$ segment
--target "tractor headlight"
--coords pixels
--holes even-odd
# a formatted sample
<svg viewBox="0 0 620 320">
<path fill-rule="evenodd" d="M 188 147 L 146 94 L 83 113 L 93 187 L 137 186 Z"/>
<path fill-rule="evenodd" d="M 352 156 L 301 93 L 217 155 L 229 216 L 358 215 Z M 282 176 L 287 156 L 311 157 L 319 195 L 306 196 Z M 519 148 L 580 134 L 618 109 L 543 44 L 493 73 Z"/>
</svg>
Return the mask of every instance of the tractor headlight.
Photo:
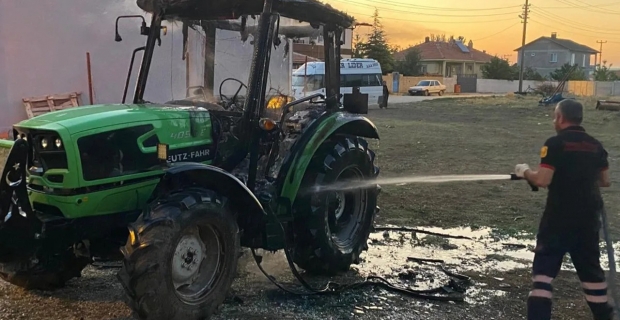
<svg viewBox="0 0 620 320">
<path fill-rule="evenodd" d="M 62 146 L 62 142 L 58 137 L 55 141 L 55 145 L 59 150 Z"/>
<path fill-rule="evenodd" d="M 45 138 L 44 137 L 41 141 L 41 146 L 43 149 L 47 149 L 48 145 L 48 140 Z"/>
<path fill-rule="evenodd" d="M 293 97 L 288 96 L 284 95 L 280 95 L 273 97 L 268 101 L 267 105 L 267 109 L 279 109 L 283 107 L 287 104 L 293 101 Z"/>
</svg>

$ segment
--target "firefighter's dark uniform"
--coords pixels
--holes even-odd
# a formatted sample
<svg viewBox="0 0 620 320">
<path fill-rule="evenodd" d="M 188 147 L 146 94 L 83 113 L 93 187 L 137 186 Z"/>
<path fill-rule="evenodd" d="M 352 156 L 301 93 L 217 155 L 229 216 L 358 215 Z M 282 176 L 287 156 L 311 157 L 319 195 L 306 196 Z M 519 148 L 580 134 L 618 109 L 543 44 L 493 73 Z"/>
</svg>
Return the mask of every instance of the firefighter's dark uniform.
<svg viewBox="0 0 620 320">
<path fill-rule="evenodd" d="M 612 310 L 606 302 L 607 290 L 604 273 L 600 265 L 599 236 L 600 223 L 599 216 L 602 200 L 598 184 L 600 172 L 608 167 L 607 152 L 599 141 L 587 134 L 582 126 L 571 126 L 561 131 L 555 136 L 548 139 L 541 150 L 541 166 L 554 170 L 552 181 L 548 187 L 548 195 L 544 213 L 540 222 L 533 264 L 534 285 L 533 290 L 551 295 L 551 280 L 557 276 L 566 252 L 570 255 L 595 319 L 611 319 Z M 538 308 L 528 299 L 528 319 L 548 319 L 549 315 Z M 541 302 L 548 305 L 550 314 L 551 299 Z"/>
</svg>

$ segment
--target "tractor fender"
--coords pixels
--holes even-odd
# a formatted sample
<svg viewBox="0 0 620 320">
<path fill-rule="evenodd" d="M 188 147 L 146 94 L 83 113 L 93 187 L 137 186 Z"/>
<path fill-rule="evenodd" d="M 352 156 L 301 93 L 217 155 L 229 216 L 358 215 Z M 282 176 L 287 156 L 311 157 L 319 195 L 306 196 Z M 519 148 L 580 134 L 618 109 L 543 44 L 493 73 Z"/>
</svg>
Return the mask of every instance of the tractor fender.
<svg viewBox="0 0 620 320">
<path fill-rule="evenodd" d="M 277 189 L 279 193 L 279 203 L 285 207 L 280 207 L 279 214 L 284 214 L 292 209 L 291 207 L 294 202 L 300 187 L 302 179 L 313 156 L 323 142 L 327 140 L 330 136 L 337 134 L 343 134 L 375 139 L 380 139 L 376 126 L 367 118 L 361 115 L 342 112 L 335 112 L 333 113 L 325 113 L 311 124 L 292 146 L 290 151 L 286 157 L 280 170 L 277 181 Z"/>
<path fill-rule="evenodd" d="M 236 177 L 223 169 L 210 165 L 199 163 L 175 163 L 172 167 L 166 170 L 162 178 L 156 187 L 149 202 L 153 201 L 163 195 L 170 192 L 181 190 L 188 187 L 200 187 L 210 189 L 219 193 L 228 198 L 233 207 L 246 214 L 266 214 L 260 202 L 249 188 L 241 181 Z"/>
</svg>

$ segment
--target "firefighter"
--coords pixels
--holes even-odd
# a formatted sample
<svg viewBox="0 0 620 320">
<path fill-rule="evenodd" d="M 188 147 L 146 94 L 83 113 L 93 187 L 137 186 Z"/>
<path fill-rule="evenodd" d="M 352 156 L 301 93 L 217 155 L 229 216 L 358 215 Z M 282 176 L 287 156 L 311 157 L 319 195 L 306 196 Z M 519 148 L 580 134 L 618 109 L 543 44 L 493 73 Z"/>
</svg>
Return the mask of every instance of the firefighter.
<svg viewBox="0 0 620 320">
<path fill-rule="evenodd" d="M 600 220 L 600 213 L 603 203 L 599 187 L 610 187 L 607 152 L 599 141 L 588 134 L 582 126 L 583 105 L 576 100 L 566 99 L 557 104 L 554 113 L 554 124 L 557 135 L 546 140 L 540 152 L 540 164 L 538 170 L 531 170 L 527 164 L 516 164 L 515 174 L 520 177 L 539 187 L 548 188 L 546 206 L 539 227 L 532 270 L 533 278 L 533 285 L 527 300 L 527 314 L 529 320 L 550 319 L 552 307 L 552 280 L 557 276 L 566 252 L 570 255 L 583 289 L 588 306 L 596 320 L 612 320 L 613 310 L 607 300 L 607 286 L 604 272 L 600 264 L 599 238 Z"/>
</svg>

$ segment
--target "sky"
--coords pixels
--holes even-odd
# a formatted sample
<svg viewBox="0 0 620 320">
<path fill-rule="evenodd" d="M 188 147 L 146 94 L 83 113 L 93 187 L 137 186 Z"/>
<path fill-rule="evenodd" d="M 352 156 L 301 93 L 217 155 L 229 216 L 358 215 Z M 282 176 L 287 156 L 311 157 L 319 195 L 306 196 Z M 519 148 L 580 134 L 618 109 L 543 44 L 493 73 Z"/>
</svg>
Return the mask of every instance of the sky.
<svg viewBox="0 0 620 320">
<path fill-rule="evenodd" d="M 466 1 L 458 0 L 424 1 L 412 0 L 324 0 L 324 2 L 355 17 L 358 22 L 372 23 L 372 14 L 376 8 L 390 44 L 404 48 L 422 42 L 427 35 L 463 36 L 467 41 L 472 40 L 475 48 L 516 62 L 517 54 L 514 50 L 521 46 L 523 30 L 522 16 L 525 0 L 470 0 Z M 612 64 L 614 68 L 620 68 L 620 0 L 531 0 L 527 27 L 526 44 L 542 36 L 550 36 L 552 32 L 556 32 L 558 38 L 569 39 L 597 50 L 602 46 L 596 41 L 607 41 L 603 46 L 603 59 Z M 364 34 L 369 31 L 369 27 L 360 26 L 355 29 L 355 33 Z"/>
</svg>

